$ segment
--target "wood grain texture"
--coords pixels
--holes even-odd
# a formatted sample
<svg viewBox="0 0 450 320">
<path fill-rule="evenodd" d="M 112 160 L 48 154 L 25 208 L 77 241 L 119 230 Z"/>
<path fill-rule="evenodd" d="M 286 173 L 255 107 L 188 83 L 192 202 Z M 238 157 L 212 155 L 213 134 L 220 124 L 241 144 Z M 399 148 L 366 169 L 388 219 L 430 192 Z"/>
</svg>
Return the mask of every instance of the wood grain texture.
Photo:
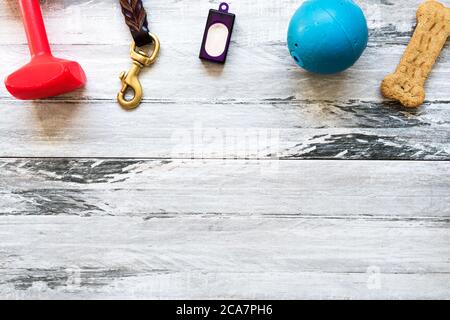
<svg viewBox="0 0 450 320">
<path fill-rule="evenodd" d="M 447 162 L 283 161 L 231 161 L 151 160 L 9 159 L 1 162 L 0 225 L 0 293 L 7 298 L 228 298 L 450 298 L 449 245 L 450 172 Z"/>
<path fill-rule="evenodd" d="M 0 299 L 146 298 L 341 299 L 450 299 L 450 56 L 447 44 L 427 84 L 427 102 L 418 110 L 406 110 L 382 98 L 378 88 L 383 77 L 394 70 L 414 30 L 416 6 L 423 0 L 357 0 L 367 15 L 370 33 L 369 47 L 354 67 L 337 76 L 315 76 L 300 70 L 289 56 L 286 45 L 286 29 L 299 0 L 231 0 L 231 11 L 238 16 L 228 61 L 224 67 L 202 62 L 197 58 L 208 10 L 219 4 L 198 0 L 143 0 L 149 14 L 150 27 L 162 40 L 162 52 L 157 64 L 140 75 L 146 93 L 141 107 L 134 112 L 123 112 L 114 100 L 120 86 L 118 75 L 129 68 L 129 34 L 116 0 L 45 0 L 42 6 L 55 55 L 80 61 L 90 78 L 86 89 L 60 97 L 36 102 L 15 101 L 0 85 Z M 4 0 L 0 6 L 0 57 L 0 74 L 5 76 L 29 60 L 16 0 Z"/>
<path fill-rule="evenodd" d="M 406 111 L 383 99 L 379 92 L 379 85 L 384 76 L 395 68 L 412 33 L 415 17 L 415 7 L 420 1 L 404 1 L 395 3 L 373 0 L 360 2 L 367 15 L 371 34 L 369 48 L 355 66 L 341 75 L 325 77 L 308 74 L 298 68 L 288 54 L 285 41 L 287 24 L 298 1 L 291 0 L 269 1 L 239 1 L 231 5 L 239 17 L 228 64 L 224 67 L 202 62 L 197 58 L 206 12 L 212 5 L 202 1 L 149 1 L 145 4 L 153 10 L 150 19 L 152 28 L 162 39 L 163 51 L 157 64 L 141 76 L 146 93 L 143 106 L 136 112 L 127 114 L 116 106 L 115 97 L 119 88 L 118 74 L 129 67 L 128 47 L 130 39 L 129 33 L 120 16 L 120 8 L 109 0 L 99 1 L 47 1 L 43 8 L 56 55 L 78 59 L 88 72 L 89 83 L 86 89 L 55 100 L 34 104 L 16 103 L 1 87 L 0 100 L 8 117 L 0 119 L 0 134 L 11 138 L 1 141 L 0 156 L 104 157 L 191 158 L 193 153 L 205 158 L 271 158 L 332 159 L 449 160 L 448 133 L 448 108 L 450 100 L 448 85 L 449 61 L 447 51 L 443 52 L 430 80 L 428 103 L 418 112 Z M 7 74 L 27 61 L 28 55 L 15 1 L 8 1 L 9 6 L 1 6 L 0 14 L 6 22 L 0 33 L 0 53 L 8 63 L 0 65 L 0 73 Z M 234 145 L 212 148 L 208 142 L 218 135 L 229 141 L 254 137 L 256 132 L 274 134 L 281 139 L 267 139 L 254 149 L 244 152 Z M 192 135 L 198 125 L 204 129 L 201 134 L 206 142 L 190 142 L 179 138 Z M 404 130 L 383 130 L 400 127 Z M 185 148 L 178 147 L 183 143 L 189 143 Z"/>
<path fill-rule="evenodd" d="M 144 103 L 137 112 L 128 114 L 121 111 L 113 101 L 86 102 L 82 103 L 46 102 L 25 103 L 21 102 L 8 102 L 9 107 L 3 110 L 0 120 L 0 135 L 9 139 L 0 139 L 0 156 L 39 157 L 126 157 L 154 158 L 255 159 L 284 159 L 419 160 L 449 160 L 450 150 L 449 105 L 443 102 L 433 104 L 412 113 L 390 106 L 358 101 L 343 103 L 335 101 L 306 101 L 288 100 L 246 101 L 196 102 L 167 100 Z"/>
<path fill-rule="evenodd" d="M 448 268 L 449 243 L 448 222 L 420 221 L 351 220 L 292 217 L 283 219 L 268 217 L 221 217 L 207 218 L 186 216 L 175 219 L 148 219 L 125 217 L 34 217 L 5 217 L 0 220 L 0 240 L 2 244 L 0 272 L 0 292 L 8 298 L 36 297 L 43 298 L 70 297 L 97 298 L 265 298 L 450 298 L 450 275 Z M 17 241 L 18 233 L 23 239 Z"/>
<path fill-rule="evenodd" d="M 174 160 L 32 159 L 12 159 L 0 161 L 0 215 L 18 215 L 139 216 L 143 218 L 176 218 L 179 214 L 209 216 L 221 215 L 225 217 L 238 215 L 301 216 L 337 216 L 348 219 L 379 218 L 391 220 L 423 218 L 447 221 L 450 214 L 450 167 L 447 162 L 413 162 L 283 161 L 231 161 Z"/>
</svg>

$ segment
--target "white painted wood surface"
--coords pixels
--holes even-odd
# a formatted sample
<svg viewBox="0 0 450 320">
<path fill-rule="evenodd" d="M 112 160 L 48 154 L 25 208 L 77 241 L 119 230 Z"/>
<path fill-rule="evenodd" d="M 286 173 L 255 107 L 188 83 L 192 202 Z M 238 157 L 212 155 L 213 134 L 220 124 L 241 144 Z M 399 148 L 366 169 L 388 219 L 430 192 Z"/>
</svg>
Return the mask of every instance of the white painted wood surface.
<svg viewBox="0 0 450 320">
<path fill-rule="evenodd" d="M 450 168 L 447 162 L 429 162 L 305 161 L 185 160 L 89 160 L 11 159 L 0 162 L 1 173 L 0 214 L 16 215 L 138 216 L 142 218 L 165 217 L 175 218 L 179 215 L 220 215 L 317 216 L 352 218 L 412 219 L 417 218 L 447 220 L 450 212 L 450 195 L 449 190 Z"/>
<path fill-rule="evenodd" d="M 36 102 L 16 102 L 0 85 L 0 299 L 55 298 L 241 298 L 450 299 L 450 51 L 445 48 L 427 85 L 427 103 L 417 111 L 406 110 L 382 99 L 378 89 L 381 79 L 395 68 L 413 30 L 418 0 L 391 1 L 358 0 L 367 15 L 371 35 L 368 50 L 353 68 L 338 76 L 322 77 L 311 75 L 297 68 L 287 52 L 285 40 L 288 21 L 301 0 L 230 0 L 231 9 L 238 16 L 228 63 L 224 67 L 202 62 L 197 58 L 207 12 L 217 4 L 206 1 L 145 0 L 153 31 L 161 37 L 163 51 L 157 64 L 140 76 L 146 92 L 143 105 L 133 113 L 121 110 L 113 100 L 119 88 L 118 73 L 129 68 L 128 48 L 130 39 L 115 0 L 47 0 L 42 5 L 55 54 L 80 61 L 89 76 L 88 88 L 59 98 Z M 0 73 L 3 77 L 29 60 L 16 0 L 4 0 L 0 6 Z"/>
<path fill-rule="evenodd" d="M 157 64 L 141 76 L 145 91 L 145 101 L 137 112 L 127 113 L 116 106 L 115 97 L 120 85 L 117 74 L 129 67 L 129 35 L 115 0 L 83 1 L 47 1 L 43 7 L 55 54 L 77 60 L 85 67 L 89 80 L 87 88 L 59 99 L 35 103 L 21 103 L 12 100 L 4 88 L 0 87 L 0 102 L 12 107 L 4 110 L 0 122 L 0 136 L 10 137 L 0 141 L 0 156 L 41 157 L 151 157 L 198 158 L 251 157 L 325 159 L 338 157 L 344 159 L 449 160 L 448 82 L 450 66 L 447 51 L 443 53 L 427 85 L 428 101 L 425 107 L 417 111 L 407 111 L 383 100 L 379 92 L 379 84 L 388 71 L 395 69 L 411 33 L 418 1 L 389 2 L 376 0 L 360 2 L 367 13 L 371 36 L 368 49 L 356 65 L 341 75 L 327 77 L 311 75 L 299 69 L 288 55 L 285 43 L 287 23 L 299 1 L 291 0 L 261 1 L 241 0 L 231 4 L 239 16 L 227 65 L 223 67 L 201 62 L 197 57 L 207 11 L 213 4 L 203 1 L 148 1 L 153 29 L 162 38 L 163 50 Z M 0 51 L 6 63 L 0 64 L 0 74 L 6 75 L 28 61 L 28 52 L 15 0 L 10 0 L 0 7 L 3 22 L 0 32 Z M 232 141 L 250 139 L 259 138 L 259 143 L 250 150 L 227 150 L 218 139 Z M 350 144 L 354 152 L 348 152 Z"/>
</svg>

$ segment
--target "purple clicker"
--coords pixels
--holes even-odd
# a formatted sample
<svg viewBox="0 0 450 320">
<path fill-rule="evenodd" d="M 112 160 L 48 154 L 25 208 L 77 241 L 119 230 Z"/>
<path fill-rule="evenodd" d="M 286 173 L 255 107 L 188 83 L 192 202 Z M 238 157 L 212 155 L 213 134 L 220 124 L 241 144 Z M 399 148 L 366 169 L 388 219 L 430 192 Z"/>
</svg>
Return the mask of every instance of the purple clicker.
<svg viewBox="0 0 450 320">
<path fill-rule="evenodd" d="M 235 15 L 229 12 L 229 5 L 223 1 L 220 5 L 218 10 L 211 9 L 209 12 L 200 53 L 200 59 L 206 60 L 219 63 L 225 63 L 227 57 L 235 20 Z"/>
</svg>

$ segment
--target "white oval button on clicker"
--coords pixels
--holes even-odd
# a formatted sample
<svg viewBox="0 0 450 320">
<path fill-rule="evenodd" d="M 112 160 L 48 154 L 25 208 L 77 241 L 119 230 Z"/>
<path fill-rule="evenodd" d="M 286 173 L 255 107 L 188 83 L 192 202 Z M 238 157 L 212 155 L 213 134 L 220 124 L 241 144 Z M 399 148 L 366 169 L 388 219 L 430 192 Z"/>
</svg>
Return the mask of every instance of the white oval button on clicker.
<svg viewBox="0 0 450 320">
<path fill-rule="evenodd" d="M 208 31 L 205 47 L 206 53 L 212 57 L 218 57 L 224 53 L 227 45 L 227 41 L 229 33 L 228 27 L 221 23 L 216 23 L 211 25 Z"/>
</svg>

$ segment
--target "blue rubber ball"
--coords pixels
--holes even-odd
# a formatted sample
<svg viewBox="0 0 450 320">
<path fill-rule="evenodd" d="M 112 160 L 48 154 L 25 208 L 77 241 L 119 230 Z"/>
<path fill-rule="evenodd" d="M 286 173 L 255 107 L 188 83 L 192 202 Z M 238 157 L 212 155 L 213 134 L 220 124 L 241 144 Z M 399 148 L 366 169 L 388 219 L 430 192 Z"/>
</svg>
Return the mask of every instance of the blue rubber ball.
<svg viewBox="0 0 450 320">
<path fill-rule="evenodd" d="M 341 72 L 352 66 L 360 57 L 366 48 L 368 40 L 368 31 L 367 22 L 363 12 L 352 0 L 307 0 L 303 4 L 296 12 L 291 20 L 288 32 L 288 46 L 292 56 L 299 66 L 311 72 L 322 74 L 331 74 Z"/>
</svg>

